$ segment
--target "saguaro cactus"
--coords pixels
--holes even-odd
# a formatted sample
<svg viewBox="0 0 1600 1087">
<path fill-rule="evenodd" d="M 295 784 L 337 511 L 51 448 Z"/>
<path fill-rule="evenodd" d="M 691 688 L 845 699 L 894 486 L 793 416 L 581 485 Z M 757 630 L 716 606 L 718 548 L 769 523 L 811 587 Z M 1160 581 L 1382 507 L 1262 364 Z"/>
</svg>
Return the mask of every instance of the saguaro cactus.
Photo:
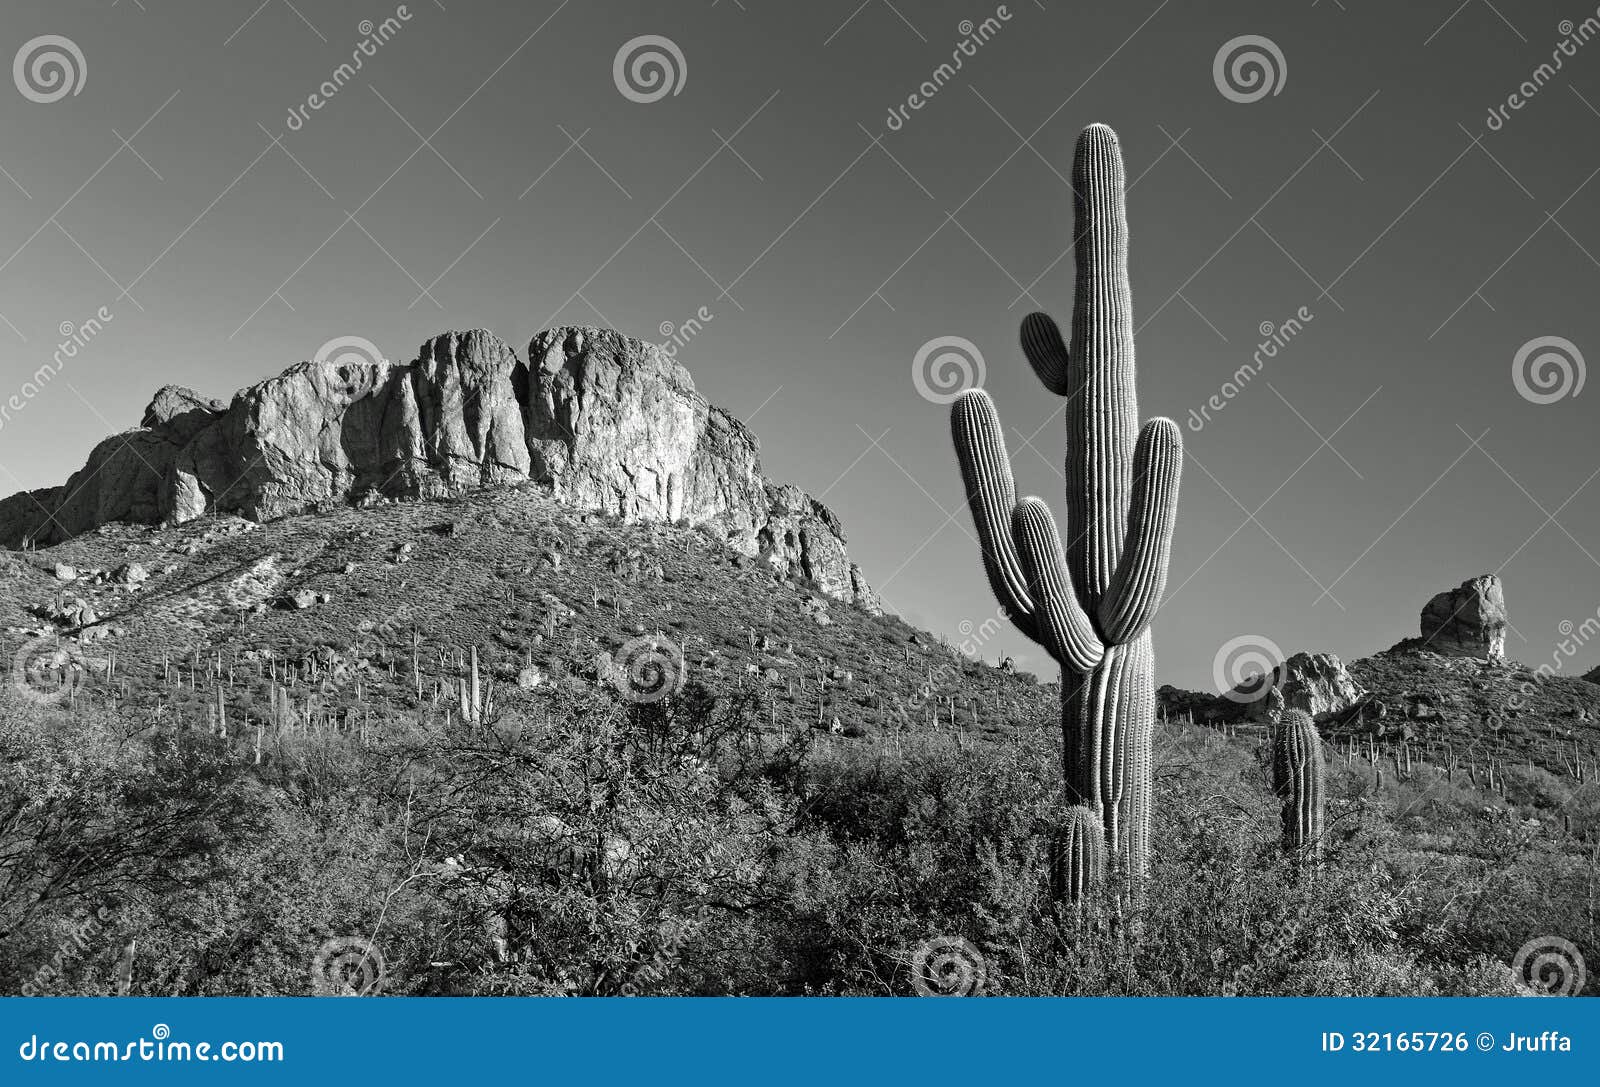
<svg viewBox="0 0 1600 1087">
<path fill-rule="evenodd" d="M 1053 319 L 1038 312 L 1022 321 L 1021 346 L 1046 389 L 1066 398 L 1066 490 L 1070 533 L 1065 550 L 1049 508 L 1038 498 L 1018 499 L 994 403 L 982 389 L 967 391 L 952 404 L 953 435 L 990 585 L 1015 626 L 1046 649 L 1062 668 L 1063 725 L 1069 802 L 1085 804 L 1100 816 L 1111 853 L 1135 876 L 1146 871 L 1149 848 L 1151 790 L 1151 736 L 1154 718 L 1153 663 L 1149 627 L 1165 586 L 1182 458 L 1181 431 L 1170 419 L 1153 418 L 1140 429 L 1136 402 L 1132 307 L 1128 281 L 1124 167 L 1116 135 L 1108 127 L 1094 124 L 1080 133 L 1074 159 L 1076 286 L 1070 351 Z"/>
<path fill-rule="evenodd" d="M 1310 715 L 1302 710 L 1292 709 L 1285 712 L 1272 737 L 1271 762 L 1274 791 L 1282 801 L 1283 844 L 1286 851 L 1295 856 L 1305 855 L 1314 858 L 1320 855 L 1323 827 L 1325 772 L 1322 741 Z"/>
<path fill-rule="evenodd" d="M 1051 893 L 1058 899 L 1079 902 L 1103 876 L 1105 865 L 1105 832 L 1099 815 L 1092 809 L 1082 805 L 1075 805 L 1068 809 L 1066 820 L 1051 842 L 1050 861 Z"/>
</svg>

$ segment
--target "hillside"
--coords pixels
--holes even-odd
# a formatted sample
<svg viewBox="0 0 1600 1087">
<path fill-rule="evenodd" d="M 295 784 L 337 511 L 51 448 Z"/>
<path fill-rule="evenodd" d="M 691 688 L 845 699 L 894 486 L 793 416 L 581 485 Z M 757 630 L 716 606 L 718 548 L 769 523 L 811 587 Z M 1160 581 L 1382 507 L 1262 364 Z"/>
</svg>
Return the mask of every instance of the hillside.
<svg viewBox="0 0 1600 1087">
<path fill-rule="evenodd" d="M 85 697 L 113 693 L 135 712 L 168 714 L 202 728 L 217 710 L 218 661 L 222 671 L 222 705 L 237 731 L 265 718 L 275 676 L 304 718 L 308 693 L 314 718 L 345 720 L 354 710 L 376 727 L 459 708 L 457 687 L 476 649 L 483 681 L 501 706 L 605 682 L 601 653 L 635 661 L 662 660 L 676 676 L 721 691 L 756 685 L 771 692 L 770 728 L 834 725 L 849 738 L 881 739 L 907 727 L 992 735 L 1049 719 L 1055 696 L 1032 680 L 980 662 L 891 616 L 874 615 L 733 549 L 703 529 L 635 522 L 573 509 L 532 485 L 481 490 L 460 497 L 340 508 L 260 524 L 229 517 L 164 529 L 111 525 L 39 552 L 12 553 L 0 619 L 7 656 L 23 655 L 22 675 L 53 693 L 55 658 L 78 664 Z M 150 575 L 127 580 L 129 563 Z"/>
</svg>

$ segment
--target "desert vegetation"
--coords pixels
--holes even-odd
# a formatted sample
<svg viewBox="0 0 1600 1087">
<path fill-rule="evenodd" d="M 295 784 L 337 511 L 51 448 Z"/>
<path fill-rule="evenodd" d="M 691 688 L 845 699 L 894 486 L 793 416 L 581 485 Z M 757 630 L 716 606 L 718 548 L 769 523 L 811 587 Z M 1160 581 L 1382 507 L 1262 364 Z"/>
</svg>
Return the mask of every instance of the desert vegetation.
<svg viewBox="0 0 1600 1087">
<path fill-rule="evenodd" d="M 1516 811 L 1485 810 L 1466 782 L 1433 788 L 1423 802 L 1373 787 L 1369 773 L 1330 762 L 1320 864 L 1286 851 L 1269 750 L 1184 721 L 1155 727 L 1151 875 L 1131 885 L 1114 866 L 1076 905 L 1052 893 L 1050 847 L 1063 830 L 1061 746 L 1052 722 L 997 742 L 947 733 L 870 746 L 816 728 L 774 736 L 762 686 L 717 696 L 694 682 L 655 702 L 629 702 L 602 688 L 505 697 L 478 723 L 427 711 L 365 733 L 327 723 L 275 736 L 258 762 L 250 734 L 130 717 L 86 696 L 74 707 L 7 701 L 0 720 L 0 989 L 11 993 L 290 994 L 347 989 L 390 994 L 913 994 L 930 942 L 957 943 L 969 957 L 962 976 L 919 979 L 994 994 L 1514 993 L 1509 961 L 1531 932 L 1565 932 L 1594 947 L 1597 894 L 1593 835 L 1551 833 Z"/>
</svg>

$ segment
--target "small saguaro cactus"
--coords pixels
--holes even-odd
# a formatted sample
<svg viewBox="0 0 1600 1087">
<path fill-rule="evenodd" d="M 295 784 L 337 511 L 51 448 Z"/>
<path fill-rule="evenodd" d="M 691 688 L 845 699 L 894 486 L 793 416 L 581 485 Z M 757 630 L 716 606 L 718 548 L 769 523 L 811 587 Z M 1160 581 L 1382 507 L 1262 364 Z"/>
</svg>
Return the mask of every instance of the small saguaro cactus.
<svg viewBox="0 0 1600 1087">
<path fill-rule="evenodd" d="M 1074 805 L 1068 809 L 1065 822 L 1052 839 L 1049 859 L 1051 889 L 1053 898 L 1078 903 L 1104 876 L 1106 846 L 1104 829 L 1098 814 L 1092 809 L 1083 805 Z"/>
<path fill-rule="evenodd" d="M 1286 710 L 1272 737 L 1271 764 L 1274 791 L 1282 802 L 1283 846 L 1290 855 L 1315 857 L 1320 855 L 1324 821 L 1325 772 L 1322 741 L 1311 716 L 1303 710 Z"/>
<path fill-rule="evenodd" d="M 1065 398 L 1068 532 L 1066 549 L 1047 505 L 1035 497 L 1018 501 L 997 411 L 983 389 L 964 392 L 951 407 L 953 436 L 990 586 L 1016 627 L 1047 650 L 1062 668 L 1062 714 L 1069 803 L 1089 805 L 1101 818 L 1109 849 L 1131 876 L 1143 875 L 1148 865 L 1152 784 L 1151 748 L 1155 701 L 1150 626 L 1165 587 L 1182 459 L 1181 431 L 1171 419 L 1152 418 L 1140 429 L 1136 402 L 1132 307 L 1128 281 L 1124 167 L 1116 135 L 1105 125 L 1092 125 L 1078 137 L 1071 178 L 1075 194 L 1077 275 L 1070 350 L 1054 320 L 1039 312 L 1025 318 L 1020 332 L 1024 353 L 1047 390 Z"/>
</svg>

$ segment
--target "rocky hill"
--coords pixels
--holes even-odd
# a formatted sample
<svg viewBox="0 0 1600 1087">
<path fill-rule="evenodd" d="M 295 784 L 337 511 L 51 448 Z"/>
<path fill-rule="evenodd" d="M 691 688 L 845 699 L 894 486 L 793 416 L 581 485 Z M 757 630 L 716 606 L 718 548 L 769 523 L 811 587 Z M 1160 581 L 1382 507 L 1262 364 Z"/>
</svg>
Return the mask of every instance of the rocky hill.
<svg viewBox="0 0 1600 1087">
<path fill-rule="evenodd" d="M 220 403 L 172 386 L 159 391 L 136 429 L 105 440 L 66 484 L 0 501 L 0 543 L 27 550 L 1 553 L 0 627 L 23 680 L 104 686 L 152 712 L 248 720 L 288 685 L 310 719 L 399 721 L 459 709 L 470 656 L 506 700 L 607 681 L 607 661 L 638 654 L 721 691 L 754 685 L 768 691 L 772 728 L 807 725 L 874 739 L 925 726 L 983 735 L 1055 726 L 1054 685 L 1008 674 L 879 612 L 869 586 L 847 556 L 839 519 L 803 491 L 765 479 L 754 434 L 698 394 L 686 369 L 655 347 L 604 329 L 564 328 L 538 333 L 524 358 L 489 332 L 446 333 L 426 342 L 409 364 L 349 356 L 301 363 Z M 1328 653 L 1296 653 L 1256 685 L 1220 694 L 1161 689 L 1165 715 L 1212 726 L 1253 745 L 1285 704 L 1309 710 L 1332 742 L 1369 759 L 1522 765 L 1572 777 L 1592 775 L 1600 755 L 1600 685 L 1505 660 L 1506 599 L 1491 575 L 1434 596 L 1422 607 L 1417 636 L 1348 666 Z"/>
<path fill-rule="evenodd" d="M 11 496 L 0 503 L 0 545 L 15 548 L 55 544 L 109 523 L 185 524 L 205 515 L 233 514 L 259 523 L 333 505 L 458 494 L 474 488 L 533 482 L 569 505 L 633 520 L 709 525 L 740 553 L 759 556 L 781 573 L 814 581 L 826 594 L 876 610 L 875 598 L 859 569 L 847 559 L 843 529 L 830 509 L 795 487 L 774 485 L 762 475 L 758 441 L 746 426 L 699 395 L 687 370 L 654 346 L 608 330 L 571 327 L 546 330 L 532 338 L 526 360 L 487 330 L 443 333 L 422 345 L 415 360 L 397 365 L 361 350 L 301 363 L 235 394 L 227 404 L 172 385 L 158 391 L 136 429 L 105 439 L 64 485 Z"/>
<path fill-rule="evenodd" d="M 1533 667 L 1505 658 L 1506 602 L 1499 577 L 1487 574 L 1429 598 L 1421 610 L 1417 636 L 1403 639 L 1389 649 L 1347 664 L 1331 653 L 1295 653 L 1271 671 L 1222 694 L 1191 692 L 1168 686 L 1159 691 L 1165 713 L 1239 734 L 1259 737 L 1282 707 L 1300 708 L 1311 714 L 1325 736 L 1353 756 L 1362 755 L 1369 766 L 1429 763 L 1471 771 L 1511 765 L 1564 777 L 1580 785 L 1590 782 L 1600 768 L 1600 674 L 1564 675 L 1551 666 Z"/>
<path fill-rule="evenodd" d="M 223 715 L 241 744 L 260 726 L 272 737 L 358 722 L 381 733 L 463 712 L 475 661 L 481 696 L 503 712 L 534 709 L 552 697 L 604 686 L 647 700 L 691 682 L 718 693 L 757 689 L 768 704 L 764 723 L 775 732 L 820 728 L 846 743 L 880 743 L 914 730 L 978 737 L 1053 726 L 1054 688 L 994 666 L 888 616 L 833 599 L 819 585 L 732 549 L 717 531 L 576 510 L 529 482 L 441 498 L 337 507 L 260 524 L 228 514 L 169 527 L 111 524 L 34 553 L 0 553 L 0 649 L 12 663 L 12 688 L 49 703 L 75 698 L 115 702 L 125 714 L 206 730 Z M 285 729 L 284 698 L 296 714 Z"/>
<path fill-rule="evenodd" d="M 690 679 L 717 693 L 759 687 L 774 730 L 817 726 L 853 742 L 925 727 L 976 736 L 1049 722 L 1052 693 L 882 614 L 832 511 L 798 488 L 766 480 L 752 431 L 698 394 L 687 370 L 656 347 L 603 329 L 562 327 L 537 334 L 524 359 L 490 332 L 443 333 L 402 366 L 360 352 L 301 363 L 220 403 L 171 385 L 157 392 L 137 428 L 104 440 L 66 484 L 0 501 L 0 564 L 0 647 L 13 662 L 13 688 L 47 701 L 79 697 L 114 701 L 124 711 L 206 728 L 223 720 L 280 734 L 286 698 L 303 728 L 360 721 L 382 729 L 472 711 L 464 680 L 503 708 L 614 681 L 617 666 L 675 687 Z"/>
</svg>

